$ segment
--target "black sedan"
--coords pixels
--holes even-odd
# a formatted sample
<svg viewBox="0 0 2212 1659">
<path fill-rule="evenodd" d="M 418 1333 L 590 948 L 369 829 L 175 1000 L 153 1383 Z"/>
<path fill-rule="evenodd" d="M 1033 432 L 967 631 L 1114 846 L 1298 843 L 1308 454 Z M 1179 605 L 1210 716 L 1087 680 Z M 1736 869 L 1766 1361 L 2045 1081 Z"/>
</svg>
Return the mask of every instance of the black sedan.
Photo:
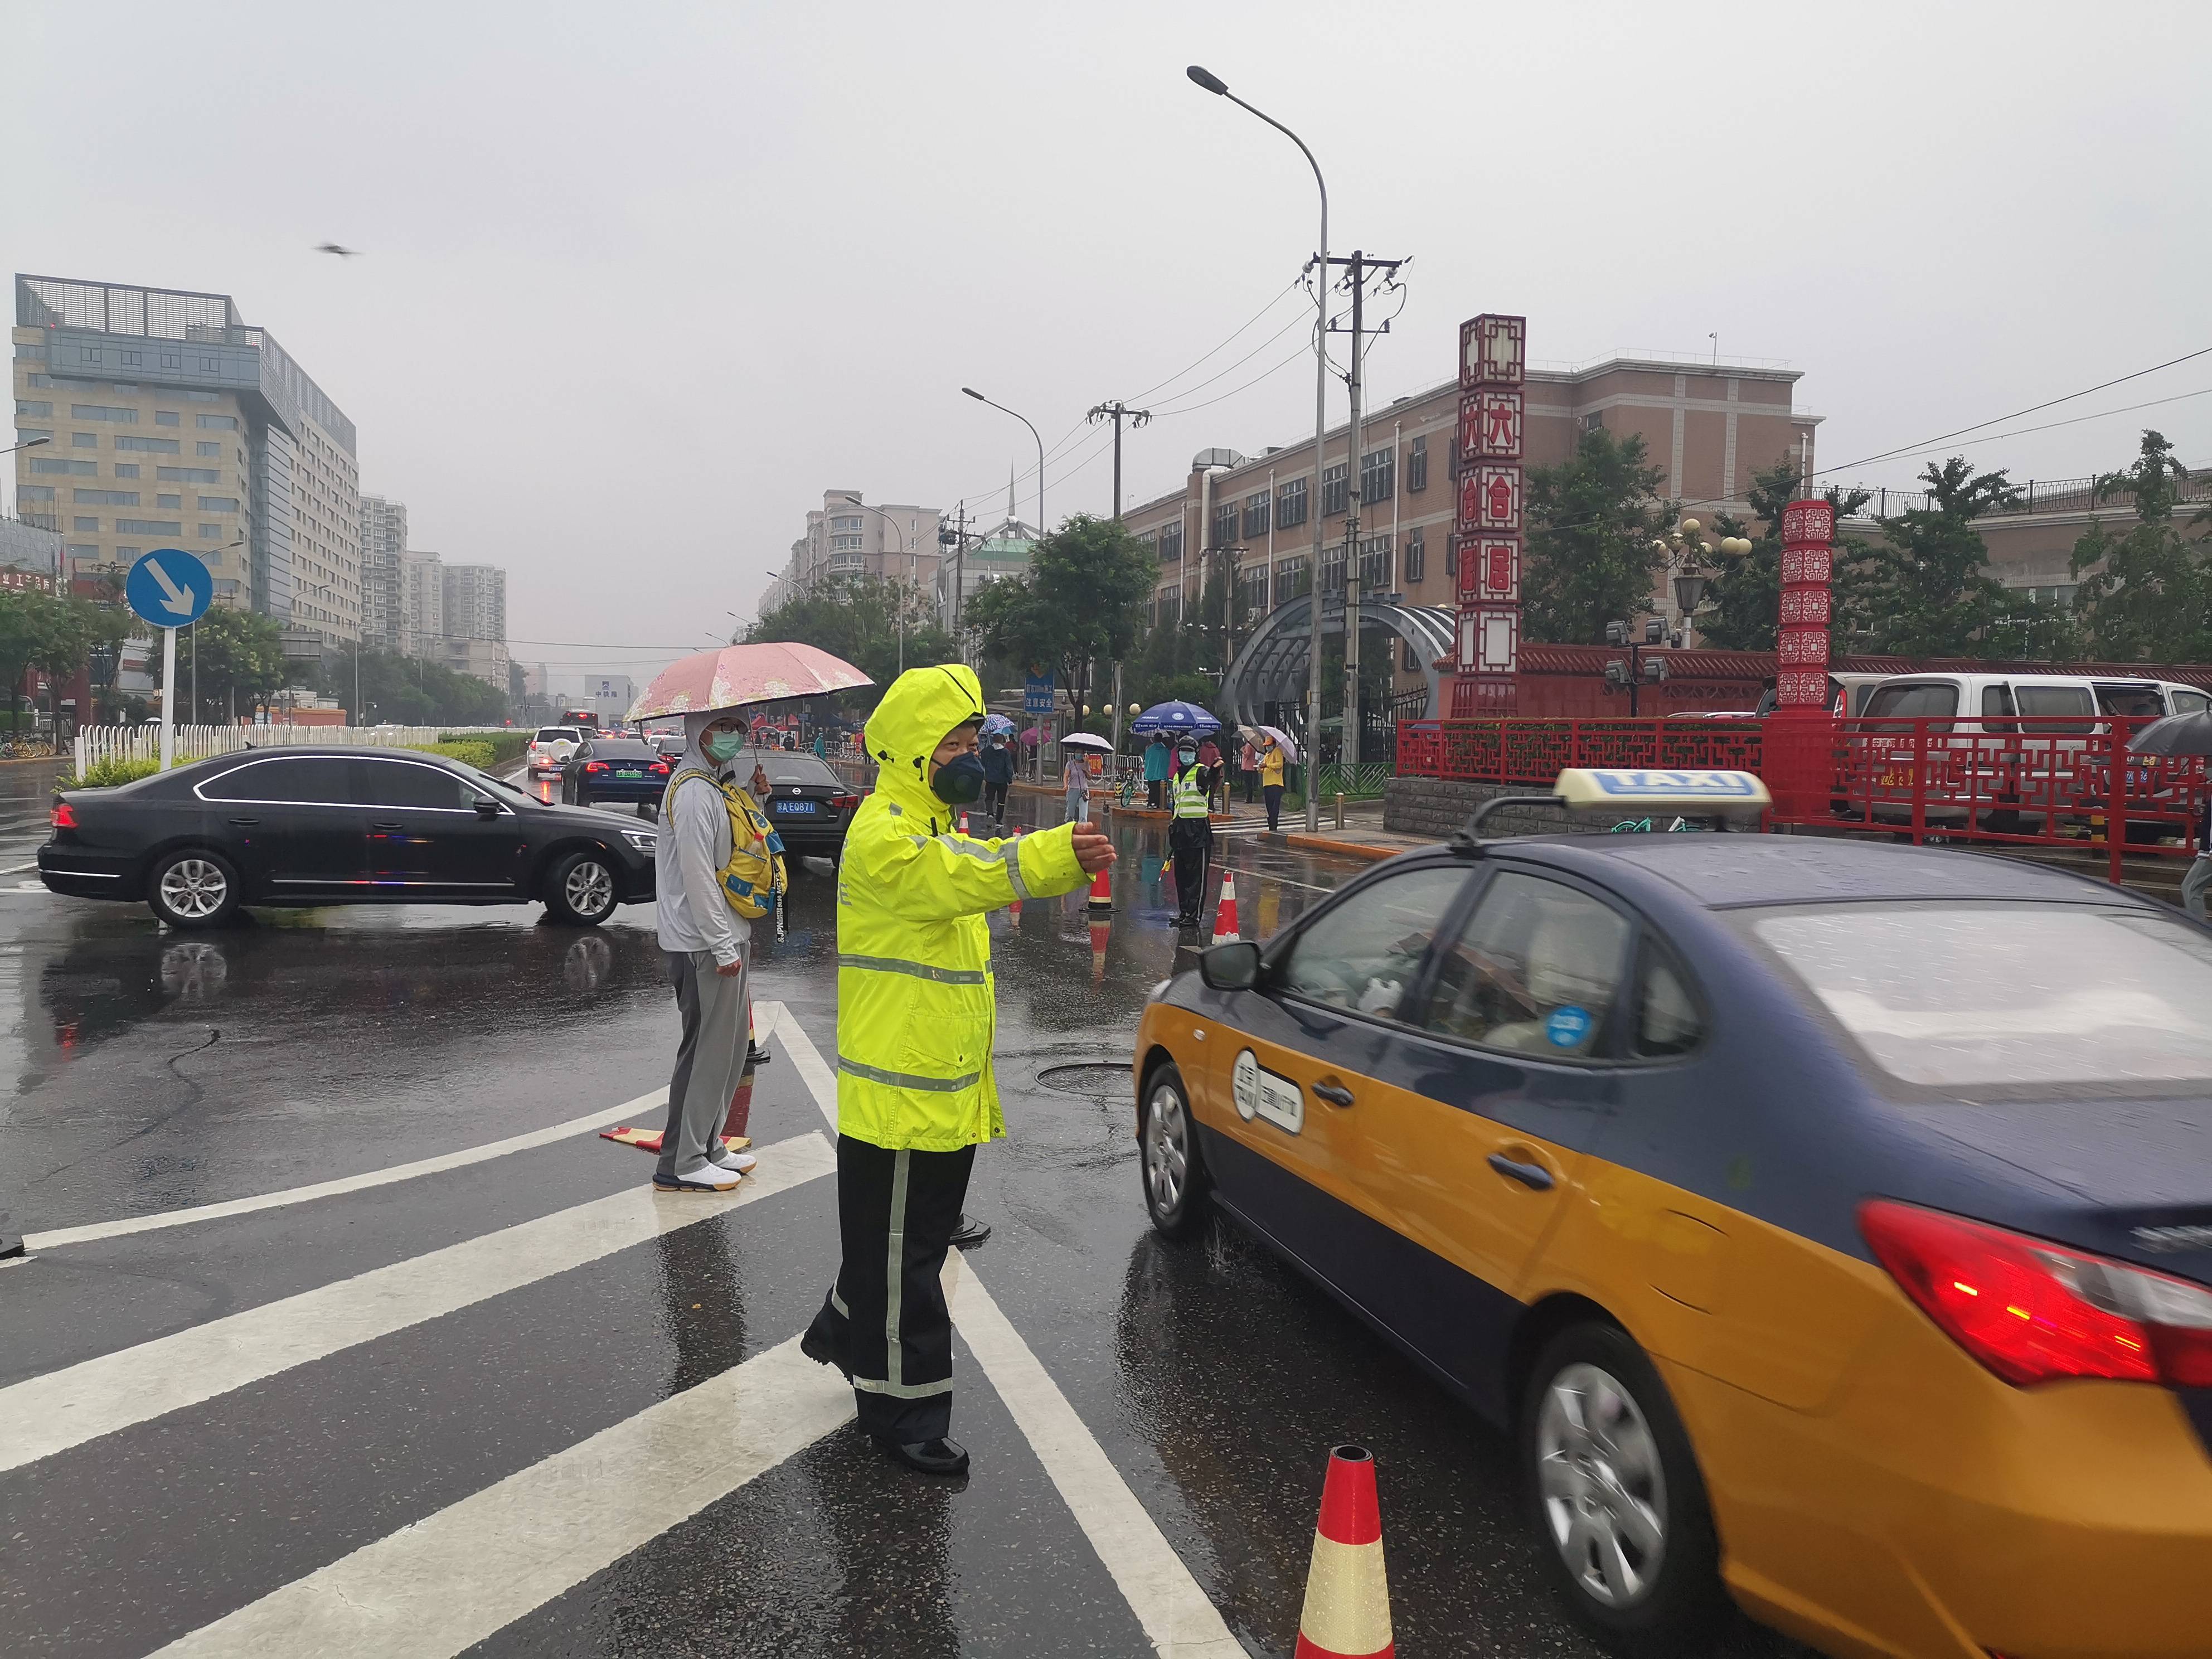
<svg viewBox="0 0 2212 1659">
<path fill-rule="evenodd" d="M 590 811 L 545 804 L 472 768 L 431 755 L 381 749 L 300 746 L 228 754 L 114 787 L 65 791 L 55 801 L 52 838 L 38 853 L 40 878 L 52 891 L 76 896 L 145 901 L 161 919 L 178 927 L 212 927 L 243 904 L 311 906 L 349 902 L 507 903 L 541 900 L 554 920 L 588 927 L 605 921 L 618 905 L 654 896 L 654 831 Z"/>
<path fill-rule="evenodd" d="M 612 803 L 658 807 L 671 777 L 672 763 L 656 746 L 635 737 L 588 736 L 562 767 L 562 799 L 571 805 L 587 807 Z"/>
<path fill-rule="evenodd" d="M 733 769 L 739 782 L 750 783 L 757 767 L 765 774 L 769 791 L 761 804 L 790 855 L 838 859 L 853 815 L 864 793 L 842 781 L 827 762 L 808 752 L 763 748 L 742 750 Z"/>
</svg>

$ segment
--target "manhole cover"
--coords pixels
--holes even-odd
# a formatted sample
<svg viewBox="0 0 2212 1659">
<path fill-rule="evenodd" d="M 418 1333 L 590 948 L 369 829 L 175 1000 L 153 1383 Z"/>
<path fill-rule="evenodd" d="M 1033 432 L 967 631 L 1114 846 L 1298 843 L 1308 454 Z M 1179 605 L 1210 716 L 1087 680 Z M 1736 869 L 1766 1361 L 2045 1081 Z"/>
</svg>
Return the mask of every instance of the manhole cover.
<svg viewBox="0 0 2212 1659">
<path fill-rule="evenodd" d="M 1127 1092 L 1130 1085 L 1131 1068 L 1127 1063 L 1084 1062 L 1054 1066 L 1042 1069 L 1038 1074 L 1038 1082 L 1048 1087 L 1083 1097 L 1095 1097 Z"/>
</svg>

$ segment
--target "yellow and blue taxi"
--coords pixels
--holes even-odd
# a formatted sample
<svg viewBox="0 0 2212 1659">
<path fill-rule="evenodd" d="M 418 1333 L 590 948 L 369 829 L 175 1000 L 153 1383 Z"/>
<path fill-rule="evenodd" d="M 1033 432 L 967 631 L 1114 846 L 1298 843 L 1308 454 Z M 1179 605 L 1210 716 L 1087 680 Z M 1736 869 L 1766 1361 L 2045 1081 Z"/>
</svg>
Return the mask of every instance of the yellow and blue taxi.
<svg viewBox="0 0 2212 1659">
<path fill-rule="evenodd" d="M 1746 833 L 1605 834 L 1484 842 L 1471 830 L 1453 845 L 1379 864 L 1267 944 L 1218 943 L 1148 1004 L 1134 1053 L 1141 1177 L 1153 1224 L 1182 1237 L 1215 1206 L 1311 1276 L 1470 1406 L 1516 1434 L 1542 1559 L 1575 1613 L 1618 1650 L 1664 1652 L 1726 1613 L 1726 1600 L 1832 1654 L 1931 1659 L 2203 1659 L 2212 1653 L 2212 929 L 2119 889 L 2038 866 L 1938 849 Z M 1745 774 L 1568 774 L 1550 800 L 1661 821 L 1755 816 L 1765 793 Z"/>
</svg>

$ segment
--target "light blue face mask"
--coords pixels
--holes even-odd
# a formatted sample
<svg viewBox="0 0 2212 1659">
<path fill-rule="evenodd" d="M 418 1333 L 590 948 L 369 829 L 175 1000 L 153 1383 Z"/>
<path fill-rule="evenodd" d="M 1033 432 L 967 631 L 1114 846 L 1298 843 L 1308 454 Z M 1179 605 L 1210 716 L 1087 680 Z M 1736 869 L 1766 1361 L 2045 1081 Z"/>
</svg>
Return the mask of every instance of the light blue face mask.
<svg viewBox="0 0 2212 1659">
<path fill-rule="evenodd" d="M 707 733 L 702 739 L 702 750 L 719 765 L 727 763 L 735 757 L 742 745 L 744 734 L 727 730 Z"/>
</svg>

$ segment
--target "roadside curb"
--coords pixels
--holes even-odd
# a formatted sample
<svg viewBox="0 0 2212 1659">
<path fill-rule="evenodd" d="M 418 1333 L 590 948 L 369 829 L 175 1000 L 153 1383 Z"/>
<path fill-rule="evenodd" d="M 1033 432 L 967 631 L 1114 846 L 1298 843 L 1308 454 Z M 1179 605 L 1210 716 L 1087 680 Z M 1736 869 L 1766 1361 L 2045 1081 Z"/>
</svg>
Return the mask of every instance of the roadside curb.
<svg viewBox="0 0 2212 1659">
<path fill-rule="evenodd" d="M 1285 832 L 1272 837 L 1262 831 L 1262 839 L 1279 842 L 1288 848 L 1323 853 L 1379 862 L 1415 848 L 1378 846 L 1371 843 L 1341 841 L 1322 836 Z"/>
</svg>

